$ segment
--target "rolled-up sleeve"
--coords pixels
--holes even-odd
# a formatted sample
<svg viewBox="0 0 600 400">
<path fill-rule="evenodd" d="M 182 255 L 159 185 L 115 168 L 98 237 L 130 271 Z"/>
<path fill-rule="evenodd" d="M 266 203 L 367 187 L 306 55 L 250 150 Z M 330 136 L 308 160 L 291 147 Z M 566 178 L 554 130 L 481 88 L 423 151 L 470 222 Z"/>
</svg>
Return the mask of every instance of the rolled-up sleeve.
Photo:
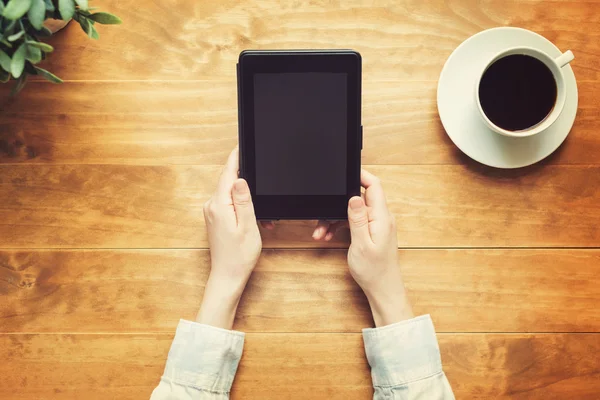
<svg viewBox="0 0 600 400">
<path fill-rule="evenodd" d="M 168 400 L 177 399 L 181 400 L 228 399 L 231 388 L 243 350 L 244 340 L 244 333 L 227 330 L 184 320 L 180 320 L 176 334 L 171 346 L 163 375 L 159 385 L 152 393 L 151 400 Z"/>
<path fill-rule="evenodd" d="M 454 398 L 450 385 L 442 369 L 441 357 L 434 327 L 429 315 L 425 315 L 384 327 L 364 329 L 363 334 L 367 358 L 370 365 L 374 391 L 374 400 L 391 399 L 414 400 L 449 400 Z"/>
</svg>

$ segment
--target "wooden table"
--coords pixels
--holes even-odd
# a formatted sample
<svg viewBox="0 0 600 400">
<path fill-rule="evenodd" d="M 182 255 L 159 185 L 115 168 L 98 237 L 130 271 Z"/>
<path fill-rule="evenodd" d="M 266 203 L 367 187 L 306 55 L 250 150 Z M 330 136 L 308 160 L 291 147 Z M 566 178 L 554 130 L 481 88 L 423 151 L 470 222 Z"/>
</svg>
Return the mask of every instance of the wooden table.
<svg viewBox="0 0 600 400">
<path fill-rule="evenodd" d="M 90 41 L 74 23 L 50 40 L 57 50 L 44 65 L 67 81 L 59 87 L 42 81 L 30 82 L 18 99 L 7 101 L 7 86 L 0 90 L 0 399 L 147 399 L 160 377 L 178 318 L 193 318 L 201 299 L 210 264 L 201 207 L 213 190 L 220 167 L 237 138 L 235 66 L 238 53 L 244 48 L 354 48 L 363 54 L 364 166 L 381 177 L 398 224 L 400 260 L 416 313 L 431 313 L 438 332 L 445 369 L 458 399 L 599 399 L 600 391 L 600 1 L 407 0 L 397 1 L 159 1 L 107 0 L 97 5 L 122 17 L 122 27 L 99 27 L 101 41 Z M 263 232 L 265 250 L 241 303 L 235 328 L 249 333 L 232 399 L 367 399 L 373 393 L 359 329 L 373 324 L 365 298 L 348 273 L 345 260 L 349 234 L 342 234 L 329 244 L 311 242 L 311 223 L 281 223 L 275 232 Z M 453 146 L 440 124 L 435 105 L 436 82 L 445 59 L 464 39 L 484 29 L 503 25 L 520 26 L 541 33 L 563 50 L 572 49 L 580 99 L 576 125 L 560 150 L 538 165 L 515 171 L 494 170 L 471 161 Z"/>
</svg>

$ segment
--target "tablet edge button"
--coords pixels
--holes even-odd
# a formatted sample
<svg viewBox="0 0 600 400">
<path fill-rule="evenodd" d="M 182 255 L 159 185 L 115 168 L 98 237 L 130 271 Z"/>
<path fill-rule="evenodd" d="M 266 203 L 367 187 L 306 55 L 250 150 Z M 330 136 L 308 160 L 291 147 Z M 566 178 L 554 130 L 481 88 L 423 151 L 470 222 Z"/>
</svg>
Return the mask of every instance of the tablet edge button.
<svg viewBox="0 0 600 400">
<path fill-rule="evenodd" d="M 362 151 L 363 147 L 363 127 L 361 124 L 360 137 L 360 148 Z"/>
</svg>

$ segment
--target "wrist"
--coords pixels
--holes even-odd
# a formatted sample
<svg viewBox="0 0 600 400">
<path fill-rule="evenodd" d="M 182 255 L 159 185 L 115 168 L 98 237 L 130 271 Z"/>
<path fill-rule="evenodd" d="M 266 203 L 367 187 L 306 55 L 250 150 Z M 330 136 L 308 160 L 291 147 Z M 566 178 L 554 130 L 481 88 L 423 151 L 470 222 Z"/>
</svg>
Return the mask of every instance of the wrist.
<svg viewBox="0 0 600 400">
<path fill-rule="evenodd" d="M 226 279 L 211 273 L 205 287 L 203 299 L 195 322 L 230 330 L 232 329 L 238 305 L 247 280 Z"/>
<path fill-rule="evenodd" d="M 369 293 L 365 293 L 367 297 L 374 321 L 376 327 L 381 327 L 414 318 L 414 314 L 403 285 L 402 283 L 399 288 L 397 287 L 393 290 L 380 290 L 376 292 Z"/>
<path fill-rule="evenodd" d="M 245 288 L 250 276 L 249 274 L 241 276 L 237 274 L 236 275 L 219 272 L 217 268 L 212 268 L 206 283 L 205 294 L 208 289 L 211 289 L 210 292 L 214 291 L 221 296 L 227 299 L 231 299 L 240 298 Z"/>
</svg>

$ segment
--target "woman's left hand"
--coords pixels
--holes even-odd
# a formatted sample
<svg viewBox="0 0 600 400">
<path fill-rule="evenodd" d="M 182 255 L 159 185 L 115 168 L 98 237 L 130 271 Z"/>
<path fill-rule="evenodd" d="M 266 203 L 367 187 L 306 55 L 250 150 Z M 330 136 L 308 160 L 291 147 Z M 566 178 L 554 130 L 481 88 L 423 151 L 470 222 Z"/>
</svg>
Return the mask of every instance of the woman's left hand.
<svg viewBox="0 0 600 400">
<path fill-rule="evenodd" d="M 207 201 L 204 207 L 204 213 L 210 246 L 211 270 L 206 286 L 202 305 L 197 318 L 198 322 L 220 327 L 227 329 L 231 329 L 239 301 L 248 280 L 259 258 L 262 246 L 261 236 L 258 228 L 251 196 L 247 182 L 243 179 L 238 178 L 239 150 L 235 148 L 231 153 L 220 177 L 215 194 Z"/>
</svg>

